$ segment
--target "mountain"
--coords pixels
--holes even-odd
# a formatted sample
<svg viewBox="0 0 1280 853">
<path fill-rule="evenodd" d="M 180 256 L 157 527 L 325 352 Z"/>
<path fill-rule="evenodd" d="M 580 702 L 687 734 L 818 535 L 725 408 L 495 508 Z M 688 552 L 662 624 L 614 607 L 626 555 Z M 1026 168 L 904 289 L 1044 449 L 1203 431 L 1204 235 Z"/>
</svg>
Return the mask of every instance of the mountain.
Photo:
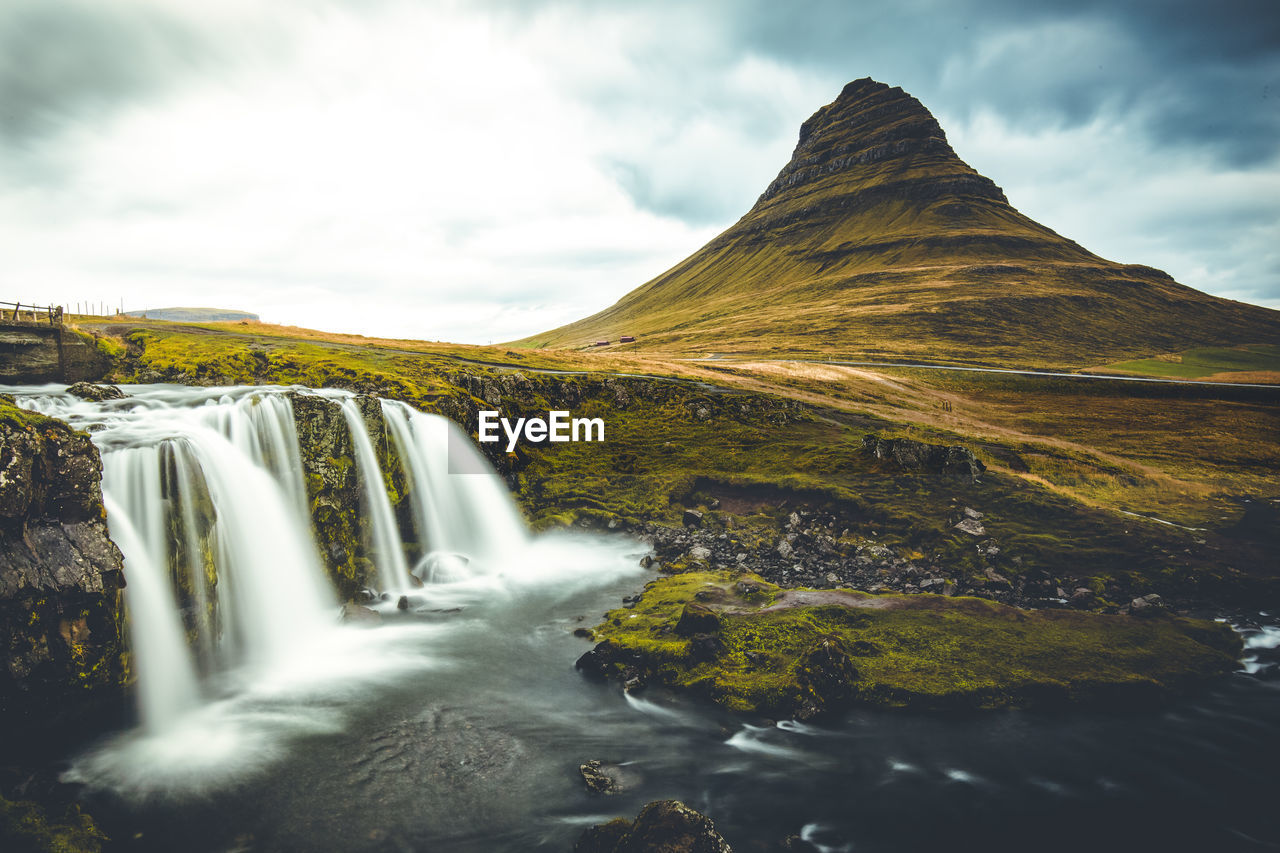
<svg viewBox="0 0 1280 853">
<path fill-rule="evenodd" d="M 256 314 L 237 310 L 200 307 L 172 307 L 150 309 L 126 312 L 125 316 L 161 320 L 185 322 L 221 322 L 250 321 L 257 322 L 260 317 Z"/>
<path fill-rule="evenodd" d="M 955 154 L 938 122 L 921 103 L 898 88 L 861 78 L 803 124 L 791 159 L 743 218 L 687 259 L 595 315 L 517 343 L 535 347 L 581 347 L 599 339 L 638 336 L 637 347 L 665 351 L 942 359 L 961 362 L 1076 367 L 1198 346 L 1280 341 L 1280 312 L 1214 297 L 1179 284 L 1159 269 L 1108 261 L 1016 211 L 996 183 L 976 172 Z"/>
</svg>

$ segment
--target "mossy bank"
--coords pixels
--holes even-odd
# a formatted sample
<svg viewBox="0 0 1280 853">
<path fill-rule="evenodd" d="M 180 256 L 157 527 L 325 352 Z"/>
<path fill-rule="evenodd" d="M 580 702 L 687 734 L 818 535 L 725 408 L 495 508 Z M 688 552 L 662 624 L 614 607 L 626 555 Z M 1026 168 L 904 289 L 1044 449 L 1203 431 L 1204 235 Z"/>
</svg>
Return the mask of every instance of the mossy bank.
<svg viewBox="0 0 1280 853">
<path fill-rule="evenodd" d="M 637 602 L 609 612 L 592 633 L 599 644 L 578 661 L 587 673 L 623 680 L 631 690 L 647 686 L 673 688 L 703 696 L 731 710 L 805 719 L 855 706 L 941 710 L 1007 707 L 1055 708 L 1073 704 L 1144 707 L 1234 670 L 1241 642 L 1225 624 L 1158 615 L 1145 618 L 1060 611 L 1024 610 L 980 599 L 919 595 L 875 595 L 849 590 L 785 589 L 751 575 L 704 572 L 662 578 L 650 584 Z"/>
</svg>

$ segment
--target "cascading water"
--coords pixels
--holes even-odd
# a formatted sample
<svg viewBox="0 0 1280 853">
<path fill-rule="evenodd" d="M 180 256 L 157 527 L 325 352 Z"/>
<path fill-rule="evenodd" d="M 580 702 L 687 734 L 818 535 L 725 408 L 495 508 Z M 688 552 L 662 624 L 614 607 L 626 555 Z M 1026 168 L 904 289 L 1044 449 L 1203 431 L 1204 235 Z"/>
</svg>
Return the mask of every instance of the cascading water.
<svg viewBox="0 0 1280 853">
<path fill-rule="evenodd" d="M 409 496 L 419 540 L 428 544 L 413 574 L 427 582 L 453 581 L 497 570 L 529 541 L 524 525 L 499 478 L 457 425 L 443 417 L 421 413 L 398 401 L 383 400 L 382 404 L 385 421 L 411 485 Z"/>
<path fill-rule="evenodd" d="M 527 537 L 497 477 L 458 474 L 474 456 L 464 441 L 450 448 L 448 424 L 384 402 L 388 434 L 406 468 L 414 539 L 427 556 L 416 568 L 435 581 L 411 592 L 409 613 L 380 603 L 381 623 L 370 628 L 341 624 L 308 539 L 278 574 L 278 552 L 236 545 L 270 527 L 291 527 L 304 492 L 289 459 L 288 398 L 269 389 L 131 388 L 129 399 L 89 405 L 52 388 L 5 388 L 22 402 L 91 430 L 104 455 L 106 497 L 113 537 L 126 554 L 127 601 L 144 726 L 113 735 L 73 760 L 65 778 L 87 784 L 89 813 L 116 817 L 123 845 L 140 853 L 331 850 L 377 853 L 387 850 L 517 851 L 570 849 L 584 827 L 672 796 L 712 815 L 726 838 L 770 841 L 797 835 L 821 851 L 929 849 L 973 836 L 994 850 L 1020 850 L 1052 824 L 1051 848 L 1076 851 L 1106 838 L 1115 849 L 1261 849 L 1280 837 L 1271 782 L 1280 759 L 1277 715 L 1280 632 L 1275 614 L 1255 613 L 1240 625 L 1247 651 L 1244 669 L 1220 688 L 1161 713 L 910 715 L 864 711 L 821 725 L 745 720 L 650 690 L 625 694 L 580 677 L 570 662 L 588 646 L 574 635 L 640 585 L 640 543 L 573 532 Z M 618 762 L 629 787 L 607 803 L 585 789 L 575 768 L 591 757 Z M 257 621 L 277 621 L 283 628 L 273 640 Z M 258 572 L 277 576 L 278 583 L 256 587 Z M 199 633 L 199 665 L 186 643 Z"/>
<path fill-rule="evenodd" d="M 358 476 L 361 482 L 365 505 L 371 521 L 372 554 L 383 589 L 401 592 L 410 588 L 409 572 L 405 557 L 403 541 L 396 524 L 394 513 L 383 483 L 382 474 L 362 415 L 354 400 L 349 395 L 338 398 L 352 441 Z"/>
<path fill-rule="evenodd" d="M 266 767 L 285 756 L 287 743 L 298 737 L 339 731 L 371 687 L 443 665 L 433 649 L 442 631 L 468 631 L 473 619 L 447 625 L 431 615 L 515 604 L 514 592 L 559 596 L 561 587 L 595 586 L 637 571 L 634 560 L 605 559 L 611 570 L 600 572 L 600 549 L 532 544 L 509 493 L 465 435 L 448 420 L 384 400 L 383 417 L 409 486 L 413 531 L 400 532 L 365 420 L 352 394 L 334 389 L 130 387 L 126 398 L 91 404 L 66 394 L 61 386 L 12 390 L 20 403 L 89 431 L 103 458 L 103 489 L 111 534 L 125 556 L 126 605 L 142 729 L 120 735 L 75 763 L 70 778 L 142 797 L 161 789 L 210 789 Z M 376 631 L 346 624 L 320 558 L 313 529 L 293 410 L 287 390 L 324 397 L 339 405 L 349 432 L 371 539 L 368 549 L 387 601 L 373 603 L 389 617 Z M 410 577 L 405 538 L 426 555 L 413 570 L 427 585 Z M 390 619 L 406 592 L 413 601 L 409 617 Z"/>
</svg>

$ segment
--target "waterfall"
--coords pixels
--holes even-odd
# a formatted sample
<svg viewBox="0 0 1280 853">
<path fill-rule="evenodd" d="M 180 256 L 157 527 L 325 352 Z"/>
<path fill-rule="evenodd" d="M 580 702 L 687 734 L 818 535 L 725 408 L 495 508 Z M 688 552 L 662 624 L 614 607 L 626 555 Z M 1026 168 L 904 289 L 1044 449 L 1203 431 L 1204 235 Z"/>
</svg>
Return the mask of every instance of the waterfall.
<svg viewBox="0 0 1280 853">
<path fill-rule="evenodd" d="M 353 398 L 345 396 L 338 399 L 351 436 L 356 465 L 370 519 L 373 559 L 384 590 L 403 591 L 410 588 L 409 573 L 404 553 L 404 547 L 384 485 L 382 475 L 364 419 Z"/>
<path fill-rule="evenodd" d="M 147 677 L 139 677 L 139 710 L 144 725 L 153 730 L 164 729 L 199 703 L 199 695 L 193 662 L 187 648 L 177 609 L 163 570 L 155 561 L 151 543 L 146 542 L 129 521 L 130 515 L 107 494 L 105 502 L 110 521 L 111 536 L 120 548 L 130 570 L 130 579 L 125 588 L 126 604 L 132 616 L 130 623 L 135 669 Z"/>
<path fill-rule="evenodd" d="M 144 799 L 163 792 L 205 792 L 240 782 L 283 759 L 297 739 L 330 735 L 361 724 L 354 710 L 380 696 L 414 693 L 437 672 L 444 679 L 474 642 L 508 630 L 513 637 L 566 636 L 560 619 L 545 621 L 547 606 L 640 572 L 633 543 L 603 543 L 583 534 L 552 534 L 532 539 L 505 485 L 462 431 L 448 420 L 389 400 L 380 403 L 390 446 L 400 468 L 384 472 L 355 396 L 347 391 L 251 387 L 211 389 L 155 385 L 125 387 L 126 398 L 92 403 L 70 396 L 62 386 L 2 388 L 19 403 L 87 431 L 101 452 L 107 523 L 124 556 L 126 622 L 141 725 L 106 739 L 72 762 L 63 779 Z M 303 465 L 320 461 L 300 447 L 290 393 L 319 396 L 335 403 L 329 414 L 351 438 L 351 460 L 331 460 L 338 475 L 352 463 L 367 520 L 335 514 L 350 538 L 367 529 L 382 591 L 405 593 L 369 603 L 378 615 L 340 609 L 321 559 Z M 405 512 L 394 512 L 384 484 L 384 473 L 405 481 Z"/>
<path fill-rule="evenodd" d="M 421 413 L 398 401 L 383 400 L 383 415 L 410 484 L 409 497 L 416 529 L 424 554 L 413 573 L 426 582 L 444 582 L 501 570 L 519 556 L 528 539 L 524 523 L 504 484 L 462 430 L 445 417 Z"/>
<path fill-rule="evenodd" d="M 19 403 L 89 431 L 103 458 L 103 490 L 110 530 L 125 558 L 127 623 L 144 729 L 177 737 L 200 710 L 212 707 L 237 689 L 262 690 L 333 672 L 352 642 L 341 638 L 340 611 L 316 544 L 293 409 L 285 389 L 137 386 L 123 399 L 94 403 L 81 401 L 52 386 L 19 394 Z M 523 521 L 507 490 L 465 434 L 447 419 L 421 413 L 399 402 L 382 401 L 382 413 L 408 485 L 413 532 L 424 556 L 412 573 L 369 429 L 353 394 L 344 391 L 292 389 L 325 397 L 338 405 L 348 430 L 370 537 L 368 550 L 384 592 L 405 592 L 427 580 L 431 587 L 414 593 L 420 607 L 483 600 L 517 561 L 531 579 L 539 572 L 523 549 L 528 545 Z"/>
</svg>

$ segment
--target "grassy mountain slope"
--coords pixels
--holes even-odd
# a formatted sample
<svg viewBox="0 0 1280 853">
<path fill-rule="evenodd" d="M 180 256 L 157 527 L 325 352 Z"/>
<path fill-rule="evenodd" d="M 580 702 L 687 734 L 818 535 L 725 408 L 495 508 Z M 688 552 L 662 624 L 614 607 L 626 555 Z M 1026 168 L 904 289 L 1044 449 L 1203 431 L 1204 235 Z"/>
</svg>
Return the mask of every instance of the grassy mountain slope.
<svg viewBox="0 0 1280 853">
<path fill-rule="evenodd" d="M 918 358 L 983 363 L 1079 367 L 1201 346 L 1280 341 L 1280 312 L 1217 298 L 1179 284 L 1158 269 L 1109 262 L 1017 212 L 994 183 L 955 156 L 934 116 L 902 90 L 866 79 L 848 84 L 837 100 L 805 121 L 792 159 L 741 220 L 686 260 L 595 315 L 518 343 L 533 347 L 578 347 L 600 339 L 639 335 L 639 348 L 667 351 Z"/>
</svg>

